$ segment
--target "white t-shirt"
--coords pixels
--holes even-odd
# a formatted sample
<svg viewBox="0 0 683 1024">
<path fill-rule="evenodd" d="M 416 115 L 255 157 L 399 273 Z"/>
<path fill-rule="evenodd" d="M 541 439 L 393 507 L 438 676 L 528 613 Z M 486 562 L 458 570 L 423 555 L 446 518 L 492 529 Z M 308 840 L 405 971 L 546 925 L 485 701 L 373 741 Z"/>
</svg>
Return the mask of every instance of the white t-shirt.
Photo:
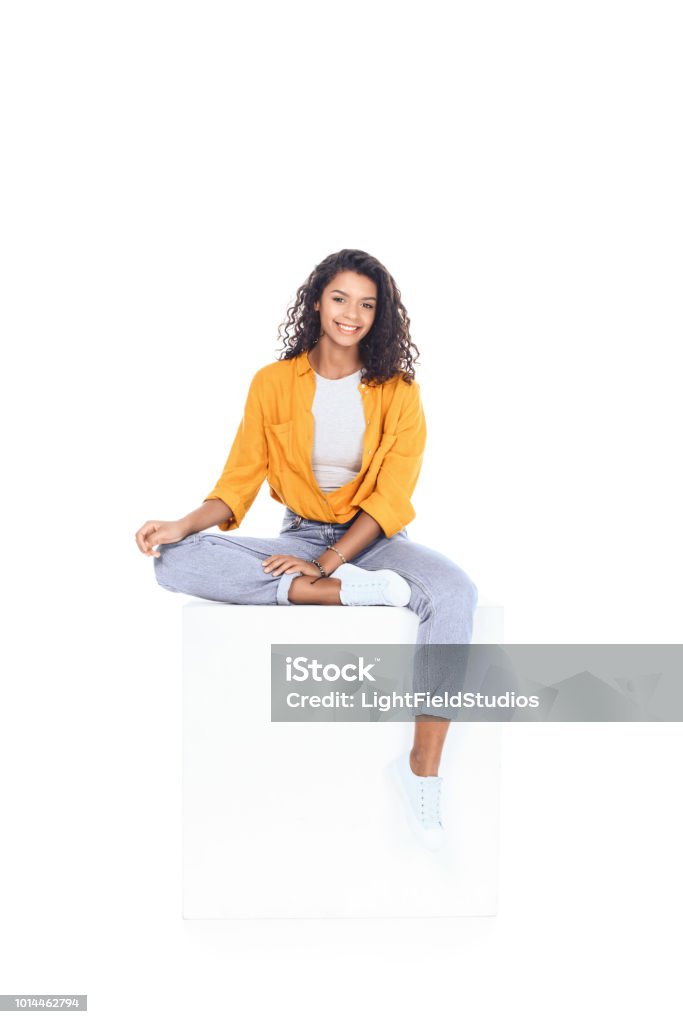
<svg viewBox="0 0 683 1024">
<path fill-rule="evenodd" d="M 314 435 L 312 457 L 313 474 L 321 491 L 328 492 L 336 490 L 355 478 L 360 471 L 362 461 L 364 437 L 366 428 L 363 401 L 358 388 L 361 378 L 361 369 L 336 381 L 315 374 L 316 387 L 312 410 L 314 418 Z"/>
</svg>

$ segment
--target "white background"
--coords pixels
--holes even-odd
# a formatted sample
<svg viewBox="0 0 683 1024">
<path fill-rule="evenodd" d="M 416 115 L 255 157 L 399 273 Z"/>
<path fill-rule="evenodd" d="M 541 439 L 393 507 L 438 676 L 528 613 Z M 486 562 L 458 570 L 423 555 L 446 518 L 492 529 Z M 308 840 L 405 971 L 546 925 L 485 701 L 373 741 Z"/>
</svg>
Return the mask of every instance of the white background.
<svg viewBox="0 0 683 1024">
<path fill-rule="evenodd" d="M 314 264 L 341 247 L 365 248 L 394 274 L 411 318 L 430 436 L 409 536 L 445 551 L 468 571 L 486 599 L 505 604 L 507 642 L 681 643 L 680 375 L 682 201 L 680 9 L 675 3 L 317 3 L 290 0 L 287 4 L 5 2 L 0 9 L 3 513 L 2 856 L 0 991 L 86 993 L 96 1021 L 323 1019 L 423 1020 L 437 1013 L 472 1023 L 524 1012 L 527 1021 L 679 1020 L 673 975 L 681 957 L 680 725 L 508 726 L 505 734 L 500 913 L 497 919 L 424 922 L 183 922 L 180 899 L 180 597 L 161 590 L 132 536 L 147 517 L 177 518 L 201 503 L 222 470 L 252 373 L 277 357 L 277 326 Z M 282 510 L 263 489 L 243 532 L 277 534 Z"/>
</svg>

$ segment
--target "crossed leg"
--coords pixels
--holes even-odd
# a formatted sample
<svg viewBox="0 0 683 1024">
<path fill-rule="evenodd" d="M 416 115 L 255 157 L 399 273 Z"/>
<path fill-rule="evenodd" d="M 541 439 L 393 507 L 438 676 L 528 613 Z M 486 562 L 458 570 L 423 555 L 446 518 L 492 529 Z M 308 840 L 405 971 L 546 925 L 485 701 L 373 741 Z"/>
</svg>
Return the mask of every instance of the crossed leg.
<svg viewBox="0 0 683 1024">
<path fill-rule="evenodd" d="M 356 565 L 369 570 L 390 569 L 402 575 L 411 585 L 411 598 L 408 606 L 420 619 L 417 644 L 470 643 L 478 593 L 477 588 L 462 569 L 442 553 L 412 541 L 406 536 L 398 535 L 392 538 L 379 538 L 354 560 Z M 438 776 L 441 755 L 451 719 L 430 715 L 418 715 L 415 719 L 415 733 L 410 758 L 411 769 L 417 776 Z M 294 603 L 339 604 L 340 581 L 330 578 L 301 577 L 293 580 L 288 597 Z"/>
<path fill-rule="evenodd" d="M 341 584 L 339 579 L 298 576 L 288 582 L 289 590 L 284 594 L 283 581 L 262 572 L 260 561 L 279 548 L 308 559 L 319 549 L 319 540 L 286 535 L 271 539 L 240 537 L 226 538 L 201 532 L 174 544 L 161 546 L 162 557 L 154 560 L 157 580 L 164 588 L 212 600 L 252 604 L 299 603 L 339 605 Z M 409 540 L 407 536 L 397 535 L 391 538 L 380 537 L 353 561 L 364 569 L 393 569 L 411 585 L 411 598 L 408 606 L 419 617 L 417 644 L 469 643 L 477 597 L 477 588 L 461 569 L 441 553 Z M 411 767 L 417 775 L 436 775 L 450 719 L 421 715 L 416 717 Z"/>
</svg>

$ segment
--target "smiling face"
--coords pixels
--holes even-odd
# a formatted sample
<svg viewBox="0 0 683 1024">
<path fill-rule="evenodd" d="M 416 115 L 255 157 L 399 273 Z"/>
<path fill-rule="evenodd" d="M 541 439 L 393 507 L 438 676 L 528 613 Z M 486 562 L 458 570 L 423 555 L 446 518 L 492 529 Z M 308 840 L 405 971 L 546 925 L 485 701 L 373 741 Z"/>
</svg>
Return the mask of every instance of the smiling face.
<svg viewBox="0 0 683 1024">
<path fill-rule="evenodd" d="M 319 300 L 314 304 L 314 308 L 320 313 L 321 331 L 333 345 L 348 349 L 357 346 L 359 342 L 370 330 L 375 318 L 377 299 L 377 287 L 372 279 L 354 271 L 348 270 L 337 273 L 326 285 Z"/>
</svg>

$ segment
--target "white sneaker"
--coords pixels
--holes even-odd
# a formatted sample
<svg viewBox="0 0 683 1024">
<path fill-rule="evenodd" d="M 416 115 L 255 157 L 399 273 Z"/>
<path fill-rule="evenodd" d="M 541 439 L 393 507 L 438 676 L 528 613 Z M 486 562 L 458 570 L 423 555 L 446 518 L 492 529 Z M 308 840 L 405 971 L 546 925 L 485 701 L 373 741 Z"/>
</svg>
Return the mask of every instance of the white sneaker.
<svg viewBox="0 0 683 1024">
<path fill-rule="evenodd" d="M 340 600 L 343 605 L 367 605 L 406 606 L 409 602 L 412 590 L 406 580 L 392 570 L 367 570 L 350 563 L 343 563 L 331 574 L 331 578 L 341 579 Z"/>
<path fill-rule="evenodd" d="M 403 803 L 411 830 L 422 846 L 431 851 L 439 851 L 445 848 L 445 832 L 441 818 L 441 791 L 443 778 L 439 776 L 418 776 L 411 769 L 408 755 L 403 754 L 391 763 L 390 771 Z"/>
</svg>

